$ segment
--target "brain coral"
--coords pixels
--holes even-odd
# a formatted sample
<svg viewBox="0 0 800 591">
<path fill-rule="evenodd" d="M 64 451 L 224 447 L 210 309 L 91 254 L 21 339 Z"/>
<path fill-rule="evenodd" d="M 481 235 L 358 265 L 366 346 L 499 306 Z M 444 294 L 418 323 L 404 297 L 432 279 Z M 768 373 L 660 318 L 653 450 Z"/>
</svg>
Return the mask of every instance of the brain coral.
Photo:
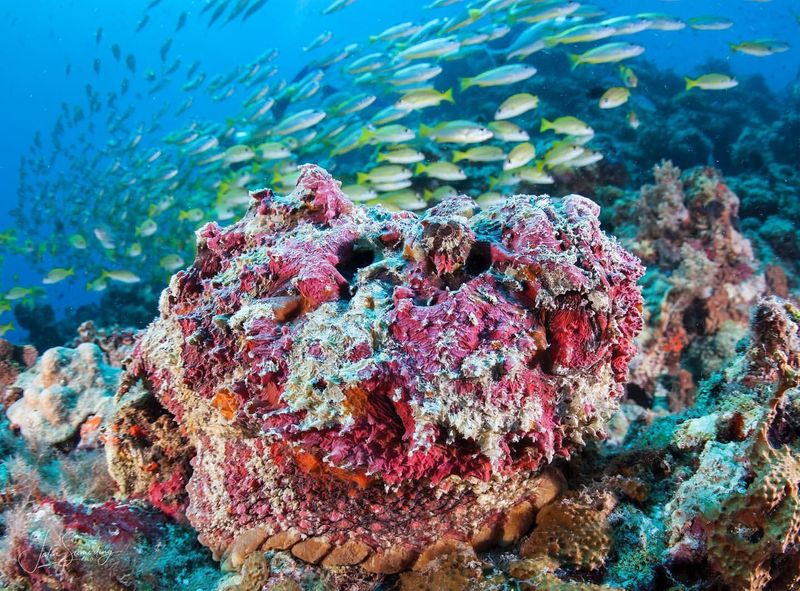
<svg viewBox="0 0 800 591">
<path fill-rule="evenodd" d="M 286 197 L 260 190 L 243 219 L 225 229 L 212 223 L 199 230 L 195 265 L 174 275 L 160 302 L 160 314 L 137 345 L 122 391 L 142 381 L 188 434 L 195 449 L 187 515 L 204 543 L 236 566 L 255 547 L 284 549 L 309 562 L 331 565 L 358 564 L 373 572 L 394 572 L 407 567 L 424 548 L 449 535 L 479 546 L 518 539 L 530 527 L 533 512 L 556 493 L 558 480 L 540 467 L 603 434 L 603 424 L 616 407 L 641 321 L 641 297 L 635 282 L 643 271 L 638 261 L 600 231 L 596 204 L 576 195 L 560 198 L 518 196 L 482 211 L 466 196 L 449 199 L 420 215 L 354 207 L 325 170 L 304 165 L 295 191 Z"/>
</svg>

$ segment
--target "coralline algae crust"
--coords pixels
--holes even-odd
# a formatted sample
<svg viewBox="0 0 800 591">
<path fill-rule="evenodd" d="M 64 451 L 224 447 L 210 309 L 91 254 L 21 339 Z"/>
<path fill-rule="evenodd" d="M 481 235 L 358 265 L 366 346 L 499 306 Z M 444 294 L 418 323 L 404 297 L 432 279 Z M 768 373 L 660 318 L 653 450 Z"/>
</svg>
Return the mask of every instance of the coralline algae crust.
<svg viewBox="0 0 800 591">
<path fill-rule="evenodd" d="M 466 196 L 449 199 L 420 215 L 354 207 L 326 171 L 306 164 L 293 194 L 283 197 L 261 190 L 242 220 L 224 229 L 212 223 L 198 231 L 198 256 L 193 266 L 176 274 L 160 300 L 160 317 L 148 328 L 135 351 L 122 391 L 139 382 L 148 387 L 189 436 L 197 453 L 188 487 L 188 516 L 204 543 L 236 564 L 257 547 L 288 549 L 306 561 L 340 564 L 361 562 L 366 570 L 391 573 L 408 565 L 421 550 L 445 536 L 460 538 L 477 546 L 518 539 L 537 508 L 557 494 L 560 478 L 542 466 L 603 435 L 603 425 L 616 407 L 641 321 L 640 263 L 599 230 L 597 205 L 578 195 L 562 198 L 518 196 L 482 211 Z"/>
</svg>

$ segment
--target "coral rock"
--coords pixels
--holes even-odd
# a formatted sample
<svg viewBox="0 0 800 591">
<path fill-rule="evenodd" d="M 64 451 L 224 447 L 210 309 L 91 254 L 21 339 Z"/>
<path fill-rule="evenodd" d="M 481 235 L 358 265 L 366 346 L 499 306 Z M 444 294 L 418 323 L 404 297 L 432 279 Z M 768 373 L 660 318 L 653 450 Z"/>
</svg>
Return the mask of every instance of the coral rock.
<svg viewBox="0 0 800 591">
<path fill-rule="evenodd" d="M 1 403 L 6 409 L 22 395 L 21 389 L 13 386 L 19 374 L 35 364 L 38 354 L 35 348 L 29 345 L 23 346 L 15 345 L 4 339 L 0 339 L 0 393 L 2 397 Z"/>
<path fill-rule="evenodd" d="M 483 578 L 482 565 L 470 544 L 453 540 L 443 540 L 425 551 L 415 564 L 413 571 L 401 574 L 399 578 L 399 591 L 465 591 L 485 589 L 489 588 L 480 584 Z"/>
<path fill-rule="evenodd" d="M 7 415 L 12 424 L 17 426 L 27 441 L 46 446 L 66 442 L 76 434 L 87 419 L 99 425 L 110 417 L 113 407 L 113 397 L 118 385 L 121 370 L 105 364 L 103 353 L 97 345 L 86 343 L 74 349 L 59 347 L 46 351 L 34 367 L 19 376 L 14 386 L 24 391 L 22 397 L 8 408 Z"/>
<path fill-rule="evenodd" d="M 617 588 L 589 583 L 564 581 L 557 576 L 558 565 L 546 557 L 537 555 L 537 557 L 520 560 L 510 564 L 509 574 L 518 584 L 518 588 L 522 591 L 623 591 Z"/>
<path fill-rule="evenodd" d="M 188 502 L 185 487 L 191 473 L 190 462 L 194 454 L 194 450 L 185 434 L 149 392 L 142 388 L 133 388 L 118 402 L 105 436 L 105 450 L 109 472 L 117 484 L 120 494 L 126 497 L 145 498 L 155 507 L 176 518 L 183 518 Z"/>
<path fill-rule="evenodd" d="M 608 517 L 616 505 L 616 500 L 611 494 L 603 492 L 570 493 L 542 509 L 538 514 L 536 527 L 521 547 L 521 555 L 525 558 L 532 558 L 540 555 L 547 556 L 557 562 L 560 566 L 588 570 L 597 569 L 603 565 L 611 547 L 611 528 L 608 522 Z"/>
<path fill-rule="evenodd" d="M 711 440 L 704 445 L 695 474 L 679 486 L 673 498 L 665 507 L 665 514 L 669 516 L 670 552 L 675 562 L 706 563 L 730 588 L 757 591 L 767 588 L 793 590 L 800 579 L 800 565 L 796 559 L 796 546 L 800 531 L 800 391 L 800 312 L 790 304 L 774 299 L 766 299 L 754 310 L 752 342 L 746 356 L 727 370 L 730 379 L 724 395 L 732 399 L 744 388 L 751 388 L 763 398 L 763 405 L 752 410 L 753 416 L 745 423 L 739 436 L 732 441 Z"/>
<path fill-rule="evenodd" d="M 198 255 L 193 267 L 174 275 L 160 302 L 160 314 L 137 345 L 122 392 L 141 384 L 151 390 L 190 438 L 195 449 L 187 515 L 202 539 L 220 557 L 251 528 L 263 526 L 267 544 L 285 532 L 294 531 L 291 553 L 313 562 L 354 543 L 365 570 L 386 573 L 406 569 L 426 547 L 449 535 L 468 541 L 482 531 L 510 543 L 525 533 L 537 509 L 557 495 L 560 479 L 553 471 L 539 472 L 547 463 L 603 436 L 604 425 L 617 406 L 641 321 L 641 297 L 635 282 L 643 271 L 638 261 L 600 231 L 597 205 L 575 194 L 564 198 L 518 196 L 482 211 L 467 196 L 447 199 L 421 216 L 354 207 L 324 170 L 304 165 L 295 192 L 284 197 L 260 190 L 243 219 L 225 229 L 211 223 L 198 231 Z"/>
<path fill-rule="evenodd" d="M 121 367 L 124 361 L 132 352 L 135 341 L 137 330 L 132 328 L 121 328 L 117 327 L 105 328 L 97 328 L 93 321 L 85 321 L 78 328 L 78 336 L 70 346 L 75 347 L 82 343 L 93 343 L 99 346 L 104 353 L 108 364 L 117 367 Z"/>
<path fill-rule="evenodd" d="M 651 266 L 644 283 L 655 286 L 656 293 L 650 298 L 646 327 L 640 339 L 641 353 L 631 364 L 631 385 L 652 397 L 665 396 L 672 410 L 679 410 L 693 404 L 697 380 L 708 377 L 734 354 L 735 343 L 746 335 L 749 311 L 766 291 L 766 282 L 753 253 L 751 243 L 738 230 L 739 199 L 728 187 L 718 171 L 711 168 L 698 168 L 683 174 L 669 162 L 655 167 L 656 184 L 643 186 L 637 210 L 638 233 L 631 249 Z"/>
</svg>

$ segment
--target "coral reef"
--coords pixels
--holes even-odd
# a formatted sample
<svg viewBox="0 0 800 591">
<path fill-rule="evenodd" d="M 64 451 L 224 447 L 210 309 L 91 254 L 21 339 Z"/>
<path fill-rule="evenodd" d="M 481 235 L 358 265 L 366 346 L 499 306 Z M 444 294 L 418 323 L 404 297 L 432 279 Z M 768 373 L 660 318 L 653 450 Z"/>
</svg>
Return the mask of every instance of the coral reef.
<svg viewBox="0 0 800 591">
<path fill-rule="evenodd" d="M 654 413 L 629 404 L 623 409 L 630 418 L 619 445 L 585 448 L 564 470 L 570 490 L 538 512 L 533 530 L 513 555 L 478 554 L 484 578 L 491 572 L 491 589 L 630 590 L 679 589 L 760 591 L 766 589 L 782 591 L 795 590 L 800 582 L 800 562 L 796 548 L 800 534 L 800 504 L 797 491 L 800 445 L 800 310 L 790 303 L 774 297 L 761 300 L 752 311 L 747 346 L 718 372 L 701 384 L 696 405 L 678 414 Z M 476 559 L 465 556 L 437 570 L 414 575 L 423 589 L 445 573 L 464 573 Z"/>
<path fill-rule="evenodd" d="M 74 349 L 59 347 L 46 351 L 32 368 L 20 375 L 13 386 L 22 390 L 22 396 L 7 409 L 6 413 L 14 428 L 19 429 L 22 435 L 28 442 L 46 446 L 67 442 L 76 435 L 80 435 L 79 446 L 92 447 L 97 445 L 97 436 L 103 423 L 111 416 L 113 408 L 113 397 L 118 385 L 121 369 L 106 365 L 101 348 L 91 343 L 84 343 Z"/>
<path fill-rule="evenodd" d="M 137 332 L 135 328 L 105 327 L 98 328 L 93 321 L 89 320 L 82 323 L 77 330 L 78 337 L 68 346 L 75 347 L 82 343 L 94 343 L 103 351 L 107 363 L 115 367 L 122 367 L 123 363 L 132 352 Z"/>
<path fill-rule="evenodd" d="M 718 172 L 711 168 L 696 168 L 684 174 L 668 161 L 654 168 L 656 184 L 644 186 L 632 216 L 636 223 L 636 234 L 627 240 L 631 249 L 649 266 L 644 282 L 647 306 L 645 329 L 639 340 L 641 353 L 632 364 L 628 391 L 652 401 L 659 399 L 674 411 L 692 405 L 698 380 L 708 377 L 733 355 L 736 342 L 746 334 L 748 314 L 754 303 L 768 290 L 764 274 L 748 240 L 738 230 L 739 199 L 727 186 Z"/>
<path fill-rule="evenodd" d="M 145 498 L 153 506 L 173 517 L 183 519 L 188 501 L 185 488 L 191 472 L 190 462 L 194 455 L 194 451 L 184 430 L 178 427 L 173 418 L 155 399 L 150 392 L 142 388 L 134 388 L 119 401 L 105 437 L 105 449 L 110 473 L 119 487 L 120 494 L 127 498 Z"/>
<path fill-rule="evenodd" d="M 2 406 L 6 408 L 18 400 L 22 393 L 20 389 L 12 387 L 21 373 L 35 364 L 38 354 L 35 348 L 30 345 L 19 346 L 15 345 L 4 339 L 0 339 L 0 393 L 2 393 Z"/>
<path fill-rule="evenodd" d="M 757 232 L 752 243 L 740 230 L 738 199 L 715 170 L 705 167 L 684 172 L 665 162 L 633 201 L 608 191 L 618 203 L 605 213 L 623 243 L 649 264 L 641 298 L 635 283 L 642 270 L 637 260 L 599 230 L 597 207 L 585 198 L 516 197 L 481 210 L 467 197 L 446 198 L 422 215 L 356 208 L 343 198 L 334 180 L 318 167 L 304 166 L 296 191 L 285 197 L 257 192 L 246 217 L 226 228 L 211 224 L 199 231 L 195 265 L 176 274 L 160 300 L 160 316 L 144 333 L 82 325 L 73 348 L 52 348 L 33 365 L 33 349 L 7 348 L 14 384 L 7 388 L 9 421 L 0 422 L 1 587 L 11 589 L 207 589 L 217 591 L 654 591 L 658 589 L 793 591 L 800 583 L 800 311 L 791 301 L 766 294 L 791 295 L 792 275 L 758 259 L 776 260 Z"/>
<path fill-rule="evenodd" d="M 714 424 L 706 418 L 707 427 L 716 427 L 717 435 L 725 429 L 736 428 L 729 439 L 711 435 L 702 447 L 696 472 L 679 486 L 673 498 L 665 507 L 668 518 L 669 551 L 674 561 L 708 565 L 728 587 L 752 590 L 796 588 L 800 581 L 800 564 L 796 547 L 800 533 L 800 500 L 797 487 L 800 480 L 800 351 L 800 311 L 788 304 L 773 299 L 762 302 L 756 309 L 753 317 L 754 333 L 748 356 L 726 371 L 733 380 L 716 393 L 722 408 Z M 749 405 L 737 407 L 730 403 L 741 395 L 744 387 L 755 391 Z M 752 408 L 753 401 L 762 403 Z"/>
<path fill-rule="evenodd" d="M 161 316 L 143 334 L 121 392 L 148 387 L 188 436 L 197 454 L 192 463 L 187 515 L 203 542 L 235 568 L 256 548 L 287 550 L 305 561 L 329 566 L 359 564 L 367 571 L 387 573 L 403 570 L 426 548 L 447 537 L 456 537 L 479 549 L 497 542 L 512 543 L 528 530 L 536 510 L 557 493 L 561 477 L 542 466 L 602 437 L 604 424 L 616 408 L 641 321 L 641 296 L 635 283 L 641 272 L 640 263 L 599 230 L 597 206 L 578 195 L 556 200 L 518 196 L 481 212 L 466 196 L 447 199 L 421 216 L 354 207 L 341 193 L 336 182 L 318 167 L 304 166 L 295 191 L 285 198 L 259 191 L 244 219 L 224 229 L 211 223 L 198 232 L 198 254 L 194 266 L 175 275 L 160 301 Z"/>
<path fill-rule="evenodd" d="M 219 578 L 218 570 L 189 527 L 172 519 L 169 487 L 153 485 L 148 498 L 150 506 L 137 502 L 135 494 L 119 490 L 109 474 L 103 447 L 110 435 L 103 429 L 114 412 L 114 396 L 122 370 L 106 363 L 106 354 L 93 342 L 83 342 L 75 348 L 60 347 L 46 351 L 30 369 L 19 375 L 11 389 L 22 393 L 0 420 L 0 511 L 3 520 L 0 541 L 0 588 L 12 590 L 146 590 L 186 588 L 200 589 Z M 163 425 L 157 421 L 151 422 L 155 428 Z"/>
<path fill-rule="evenodd" d="M 191 532 L 167 521 L 161 514 L 132 505 L 110 501 L 94 505 L 74 504 L 64 500 L 46 498 L 41 500 L 31 512 L 16 510 L 7 513 L 4 555 L 5 561 L 0 567 L 10 589 L 25 589 L 63 591 L 124 591 L 132 589 L 176 589 L 172 584 L 177 583 L 187 589 L 200 589 L 214 578 L 214 572 L 195 550 Z"/>
</svg>

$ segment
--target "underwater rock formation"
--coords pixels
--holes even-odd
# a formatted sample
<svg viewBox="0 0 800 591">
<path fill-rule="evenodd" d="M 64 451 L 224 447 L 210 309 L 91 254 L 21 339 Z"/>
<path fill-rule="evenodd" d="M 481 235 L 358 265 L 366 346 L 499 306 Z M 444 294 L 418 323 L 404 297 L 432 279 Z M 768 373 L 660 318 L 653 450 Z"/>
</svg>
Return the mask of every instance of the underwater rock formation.
<svg viewBox="0 0 800 591">
<path fill-rule="evenodd" d="M 800 535 L 800 393 L 800 310 L 775 298 L 761 303 L 754 311 L 752 341 L 747 355 L 725 370 L 730 383 L 716 385 L 717 413 L 683 424 L 676 438 L 686 448 L 702 446 L 696 472 L 680 484 L 667 506 L 670 557 L 677 563 L 707 564 L 729 588 L 753 590 L 770 589 L 795 589 L 800 582 L 800 557 L 797 546 Z"/>
<path fill-rule="evenodd" d="M 727 186 L 719 173 L 712 168 L 696 168 L 683 175 L 675 166 L 668 162 L 654 168 L 656 184 L 643 186 L 636 212 L 637 234 L 630 247 L 649 266 L 644 282 L 648 305 L 645 329 L 639 340 L 641 353 L 633 363 L 629 388 L 637 388 L 648 396 L 665 399 L 674 411 L 693 403 L 697 380 L 709 376 L 734 354 L 734 346 L 747 332 L 748 315 L 752 307 L 766 291 L 766 282 L 750 243 L 738 230 L 739 199 Z"/>
<path fill-rule="evenodd" d="M 194 545 L 190 531 L 170 522 L 160 513 L 134 505 L 115 501 L 86 505 L 55 498 L 44 498 L 37 502 L 35 510 L 27 511 L 16 509 L 6 513 L 3 559 L 0 563 L 0 581 L 8 585 L 3 589 L 24 589 L 62 591 L 123 591 L 133 589 L 200 589 L 215 578 L 214 572 Z"/>
<path fill-rule="evenodd" d="M 107 363 L 115 367 L 121 367 L 126 359 L 132 352 L 137 332 L 135 328 L 107 327 L 97 327 L 93 321 L 89 320 L 82 323 L 77 330 L 78 337 L 68 346 L 75 347 L 82 343 L 94 343 L 102 350 L 105 356 Z"/>
<path fill-rule="evenodd" d="M 406 569 L 425 550 L 448 538 L 460 539 L 476 549 L 517 540 L 529 530 L 536 510 L 558 493 L 562 478 L 546 464 L 604 436 L 604 425 L 617 406 L 641 321 L 641 296 L 635 282 L 643 271 L 637 260 L 599 230 L 597 205 L 577 195 L 560 198 L 518 196 L 481 212 L 467 196 L 447 199 L 422 215 L 353 207 L 327 172 L 304 165 L 295 192 L 285 197 L 258 191 L 244 219 L 224 229 L 212 223 L 198 231 L 198 255 L 193 267 L 176 274 L 162 295 L 159 318 L 146 330 L 123 380 L 123 397 L 139 387 L 152 392 L 196 451 L 188 486 L 188 517 L 204 544 L 236 568 L 256 549 L 287 550 L 304 561 L 328 566 L 360 564 L 367 572 L 390 573 Z"/>
<path fill-rule="evenodd" d="M 38 354 L 35 348 L 30 345 L 21 346 L 15 345 L 4 339 L 0 339 L 0 394 L 2 394 L 2 406 L 6 408 L 18 400 L 22 393 L 20 389 L 12 387 L 21 373 L 35 364 Z"/>
<path fill-rule="evenodd" d="M 190 462 L 195 454 L 185 431 L 177 426 L 173 418 L 155 399 L 152 394 L 143 387 L 131 388 L 118 402 L 105 437 L 105 449 L 109 471 L 124 498 L 145 499 L 152 505 L 173 518 L 184 520 L 188 502 L 186 487 L 191 471 Z"/>
<path fill-rule="evenodd" d="M 118 385 L 121 370 L 106 364 L 103 353 L 99 347 L 92 343 L 84 343 L 75 348 L 58 347 L 46 351 L 32 368 L 19 376 L 13 387 L 21 390 L 22 396 L 5 411 L 14 428 L 18 428 L 27 442 L 47 446 L 65 442 L 80 434 L 79 446 L 96 447 L 101 426 L 113 413 L 113 397 Z"/>
</svg>

